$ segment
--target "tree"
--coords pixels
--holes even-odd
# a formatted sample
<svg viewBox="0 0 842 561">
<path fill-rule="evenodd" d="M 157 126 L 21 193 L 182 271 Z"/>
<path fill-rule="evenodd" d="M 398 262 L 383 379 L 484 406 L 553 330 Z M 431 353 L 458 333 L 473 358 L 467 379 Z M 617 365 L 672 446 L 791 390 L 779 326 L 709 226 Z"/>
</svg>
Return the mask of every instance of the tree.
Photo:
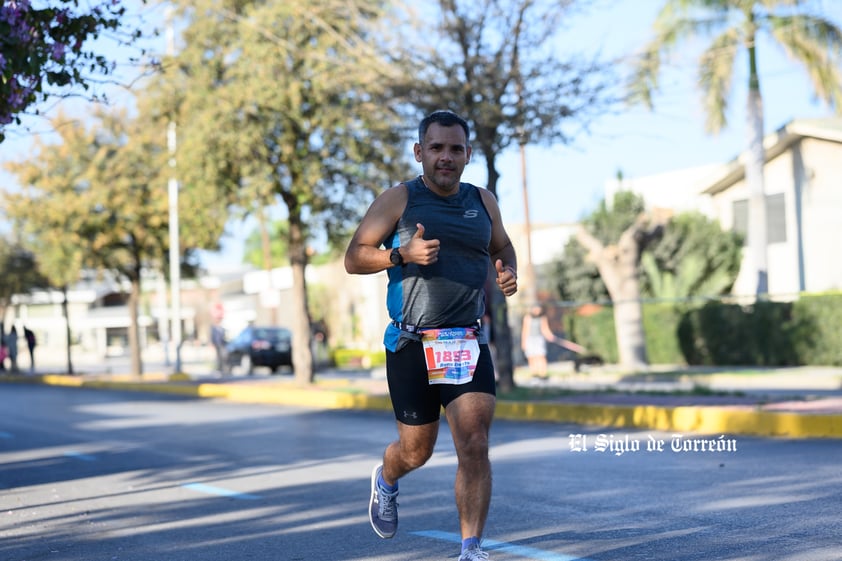
<svg viewBox="0 0 842 561">
<path fill-rule="evenodd" d="M 511 145 L 566 143 L 594 117 L 606 111 L 610 99 L 606 85 L 609 81 L 608 66 L 573 54 L 562 60 L 553 46 L 572 1 L 546 2 L 531 0 L 484 0 L 478 1 L 439 0 L 433 12 L 434 21 L 422 23 L 423 31 L 414 42 L 409 33 L 401 33 L 402 48 L 393 50 L 404 65 L 412 69 L 409 82 L 397 85 L 396 90 L 424 113 L 441 108 L 451 109 L 468 119 L 473 128 L 472 146 L 484 158 L 487 175 L 487 187 L 496 197 L 498 181 L 497 158 Z M 512 340 L 505 298 L 498 290 L 492 288 L 489 292 L 498 359 L 496 365 L 501 389 L 513 388 Z"/>
<path fill-rule="evenodd" d="M 45 286 L 44 282 L 35 265 L 35 258 L 32 252 L 26 249 L 19 244 L 8 240 L 0 239 L 0 268 L 3 272 L 3 281 L 0 285 L 0 320 L 5 317 L 7 308 L 11 302 L 12 296 L 29 292 L 33 289 Z"/>
<path fill-rule="evenodd" d="M 71 348 L 72 337 L 68 311 L 67 288 L 79 279 L 85 258 L 87 243 L 78 235 L 80 213 L 76 212 L 76 187 L 84 185 L 86 162 L 92 155 L 89 151 L 92 145 L 90 136 L 81 127 L 60 125 L 58 129 L 62 140 L 61 146 L 50 149 L 40 141 L 36 141 L 35 152 L 39 156 L 25 162 L 7 164 L 7 169 L 17 176 L 24 189 L 19 193 L 5 193 L 5 211 L 17 225 L 33 255 L 37 256 L 37 267 L 45 276 L 49 286 L 60 289 L 63 295 L 62 310 L 65 323 L 67 366 L 69 375 L 74 373 Z M 53 122 L 63 124 L 63 118 L 60 114 Z"/>
<path fill-rule="evenodd" d="M 747 157 L 745 165 L 745 179 L 749 192 L 749 219 L 748 240 L 750 259 L 756 281 L 756 295 L 761 296 L 768 292 L 768 278 L 764 175 L 765 153 L 763 145 L 764 121 L 758 64 L 758 50 L 761 34 L 766 33 L 806 70 L 816 95 L 842 113 L 842 30 L 824 16 L 808 12 L 816 3 L 806 0 L 667 0 L 654 23 L 654 37 L 644 50 L 635 68 L 630 85 L 633 99 L 653 107 L 652 93 L 657 89 L 662 60 L 681 42 L 693 39 L 699 35 L 715 35 L 699 60 L 698 79 L 707 118 L 706 126 L 709 132 L 718 133 L 726 124 L 726 115 L 737 55 L 745 50 L 748 82 L 747 117 Z"/>
<path fill-rule="evenodd" d="M 37 139 L 35 157 L 26 161 L 7 165 L 24 187 L 20 193 L 6 195 L 7 211 L 26 233 L 29 245 L 37 256 L 40 269 L 56 287 L 64 290 L 78 280 L 83 269 L 109 272 L 130 284 L 128 309 L 130 316 L 129 340 L 133 373 L 142 374 L 138 320 L 141 280 L 146 269 L 164 269 L 168 248 L 169 228 L 167 202 L 166 161 L 168 154 L 161 135 L 148 136 L 145 128 L 122 113 L 107 113 L 99 111 L 89 126 L 76 122 L 65 122 L 61 115 L 52 121 L 61 138 L 60 144 L 47 144 Z M 184 242 L 202 242 L 203 225 L 201 213 L 186 213 Z"/>
<path fill-rule="evenodd" d="M 244 262 L 259 268 L 270 269 L 274 266 L 289 265 L 289 253 L 287 241 L 289 236 L 286 221 L 274 221 L 269 224 L 255 228 L 245 240 Z M 267 256 L 267 243 L 269 251 Z"/>
<path fill-rule="evenodd" d="M 641 257 L 644 276 L 643 296 L 659 299 L 683 299 L 697 296 L 716 297 L 729 292 L 739 273 L 742 249 L 742 236 L 736 232 L 723 230 L 719 223 L 697 212 L 688 212 L 674 216 L 664 229 L 663 236 L 650 246 Z"/>
<path fill-rule="evenodd" d="M 643 334 L 641 301 L 644 297 L 672 299 L 684 299 L 695 296 L 718 296 L 730 289 L 738 273 L 741 256 L 741 236 L 731 231 L 723 231 L 719 223 L 696 212 L 684 213 L 675 216 L 663 209 L 646 210 L 641 196 L 628 191 L 617 192 L 610 208 L 604 200 L 592 215 L 585 219 L 577 236 L 567 243 L 563 259 L 555 265 L 562 299 L 583 302 L 612 300 L 614 308 L 616 333 L 621 363 L 627 368 L 637 368 L 646 364 L 646 352 Z"/>
<path fill-rule="evenodd" d="M 553 265 L 554 276 L 557 280 L 556 289 L 561 300 L 568 302 L 606 302 L 610 300 L 610 296 L 595 264 L 587 260 L 587 252 L 574 236 L 569 239 L 564 248 L 562 258 Z"/>
<path fill-rule="evenodd" d="M 666 225 L 662 236 L 649 245 L 641 256 L 642 276 L 641 297 L 674 300 L 699 296 L 714 297 L 727 293 L 733 285 L 739 271 L 742 248 L 742 237 L 736 232 L 723 230 L 719 223 L 697 212 L 676 214 Z M 588 260 L 584 249 L 574 236 L 566 244 L 562 258 L 554 264 L 552 276 L 559 280 L 556 289 L 562 300 L 574 302 L 591 302 L 610 301 L 610 296 L 596 266 Z M 633 223 L 633 216 L 625 216 L 638 205 L 625 205 L 615 200 L 611 214 L 616 215 L 613 219 L 627 227 Z M 605 244 L 611 243 L 609 235 L 601 233 L 601 228 L 591 220 L 585 219 L 591 231 Z M 607 212 L 602 202 L 596 213 Z M 635 215 L 645 210 L 640 206 Z"/>
<path fill-rule="evenodd" d="M 558 276 L 561 280 L 559 290 L 564 299 L 583 302 L 610 300 L 611 297 L 595 261 L 591 260 L 585 247 L 576 236 L 570 239 L 565 248 L 564 257 L 557 267 Z M 611 202 L 603 200 L 591 214 L 582 221 L 585 228 L 604 246 L 616 244 L 626 230 L 634 224 L 636 219 L 646 211 L 643 197 L 629 191 L 618 191 Z"/>
<path fill-rule="evenodd" d="M 324 232 L 329 242 L 347 235 L 377 191 L 405 174 L 405 138 L 394 126 L 398 119 L 382 88 L 396 71 L 375 48 L 379 34 L 376 27 L 383 13 L 382 2 L 335 0 L 278 2 L 205 0 L 179 3 L 185 20 L 184 47 L 173 59 L 164 60 L 164 75 L 155 86 L 166 110 L 171 112 L 179 127 L 178 173 L 187 185 L 198 185 L 219 199 L 254 213 L 279 202 L 287 211 L 289 260 L 293 274 L 294 306 L 292 310 L 296 378 L 303 383 L 313 381 L 310 320 L 305 279 L 309 241 L 315 232 Z"/>
<path fill-rule="evenodd" d="M 108 57 L 95 53 L 86 46 L 88 40 L 96 38 L 105 30 L 116 35 L 121 31 L 125 42 L 140 37 L 140 30 L 122 30 L 121 20 L 126 10 L 119 0 L 104 0 L 89 3 L 81 8 L 76 0 L 63 0 L 38 8 L 27 0 L 17 0 L 0 4 L 0 143 L 5 139 L 5 127 L 12 123 L 20 124 L 20 115 L 26 112 L 34 105 L 55 96 L 62 96 L 80 88 L 87 92 L 100 77 L 110 75 L 114 69 L 113 62 Z"/>
<path fill-rule="evenodd" d="M 576 231 L 576 238 L 587 251 L 588 259 L 595 264 L 612 300 L 620 366 L 628 370 L 640 369 L 648 364 L 642 314 L 640 260 L 643 250 L 662 234 L 664 227 L 672 212 L 661 210 L 639 213 L 632 223 L 621 232 L 615 242 L 607 244 L 602 241 L 582 223 Z"/>
</svg>

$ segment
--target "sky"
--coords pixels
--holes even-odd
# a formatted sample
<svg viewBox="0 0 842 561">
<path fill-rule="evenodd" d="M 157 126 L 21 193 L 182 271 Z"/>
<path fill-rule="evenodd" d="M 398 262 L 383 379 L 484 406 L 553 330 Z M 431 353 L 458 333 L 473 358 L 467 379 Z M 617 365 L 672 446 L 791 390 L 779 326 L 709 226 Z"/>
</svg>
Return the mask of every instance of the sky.
<svg viewBox="0 0 842 561">
<path fill-rule="evenodd" d="M 695 82 L 697 61 L 703 47 L 690 45 L 674 54 L 662 78 L 662 89 L 654 99 L 654 111 L 639 107 L 599 119 L 589 134 L 579 136 L 571 146 L 527 147 L 527 186 L 530 216 L 532 223 L 575 222 L 590 212 L 603 197 L 605 182 L 615 178 L 619 169 L 625 177 L 637 177 L 731 160 L 744 149 L 746 135 L 745 116 L 746 83 L 745 72 L 736 75 L 727 118 L 728 127 L 715 137 L 704 132 L 705 116 Z M 771 132 L 795 118 L 832 116 L 831 110 L 813 98 L 806 73 L 786 58 L 780 48 L 770 43 L 758 48 L 766 132 Z M 614 1 L 597 2 L 611 10 L 596 10 L 577 27 L 582 41 L 613 55 L 638 52 L 651 36 L 651 27 L 662 0 Z M 505 155 L 500 164 L 501 179 L 498 188 L 504 220 L 523 223 L 524 211 L 519 153 L 514 151 Z M 828 0 L 819 3 L 827 17 L 842 25 L 842 0 Z M 485 178 L 484 169 L 471 170 L 481 183 Z M 737 61 L 738 72 L 746 63 L 743 57 Z"/>
<path fill-rule="evenodd" d="M 704 45 L 685 44 L 667 61 L 660 91 L 655 97 L 653 112 L 641 107 L 629 108 L 617 114 L 607 115 L 593 122 L 588 133 L 578 135 L 570 145 L 546 147 L 528 146 L 526 150 L 527 172 L 526 183 L 531 224 L 554 224 L 575 222 L 588 215 L 603 198 L 606 182 L 615 178 L 619 170 L 627 179 L 731 160 L 743 150 L 746 136 L 745 117 L 746 82 L 743 58 L 738 58 L 726 128 L 716 136 L 706 134 L 700 95 L 695 85 L 696 63 Z M 608 58 L 638 52 L 651 36 L 652 23 L 664 0 L 596 0 L 592 9 L 573 20 L 558 48 L 585 53 L 600 52 Z M 832 116 L 832 111 L 811 95 L 811 87 L 805 72 L 786 58 L 781 49 L 772 43 L 761 43 L 758 50 L 766 133 L 771 132 L 794 119 Z M 525 222 L 523 184 L 519 151 L 512 149 L 498 159 L 498 192 L 504 224 L 521 224 Z M 229 224 L 222 253 L 201 252 L 203 264 L 211 271 L 225 269 L 242 262 L 243 241 L 254 225 L 247 222 Z M 11 140 L 0 145 L 0 162 L 25 156 L 27 138 L 10 136 Z M 827 17 L 842 27 L 842 0 L 817 0 L 816 4 Z M 486 177 L 483 160 L 476 158 L 466 169 L 463 180 L 484 186 Z M 0 174 L 0 186 L 9 187 L 9 174 Z"/>
</svg>

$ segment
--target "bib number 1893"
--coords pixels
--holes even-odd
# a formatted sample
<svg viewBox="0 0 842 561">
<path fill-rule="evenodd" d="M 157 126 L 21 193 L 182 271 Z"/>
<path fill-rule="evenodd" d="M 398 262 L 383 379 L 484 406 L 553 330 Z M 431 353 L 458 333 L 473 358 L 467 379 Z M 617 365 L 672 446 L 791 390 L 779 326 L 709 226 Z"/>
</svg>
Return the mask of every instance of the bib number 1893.
<svg viewBox="0 0 842 561">
<path fill-rule="evenodd" d="M 474 330 L 470 328 L 448 328 L 423 331 L 422 338 L 428 374 L 428 380 L 430 384 L 463 384 L 471 381 L 479 358 L 479 346 Z"/>
</svg>

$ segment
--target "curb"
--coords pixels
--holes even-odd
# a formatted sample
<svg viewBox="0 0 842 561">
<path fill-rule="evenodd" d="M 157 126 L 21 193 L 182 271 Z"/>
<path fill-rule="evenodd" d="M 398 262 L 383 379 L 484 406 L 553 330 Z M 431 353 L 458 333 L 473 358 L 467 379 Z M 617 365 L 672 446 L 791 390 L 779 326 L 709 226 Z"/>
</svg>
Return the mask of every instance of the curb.
<svg viewBox="0 0 842 561">
<path fill-rule="evenodd" d="M 766 437 L 842 439 L 842 415 L 810 414 L 765 411 L 758 409 L 715 406 L 688 406 L 668 407 L 649 405 L 572 404 L 566 403 L 497 401 L 495 416 L 500 419 L 583 424 L 620 428 L 699 433 L 704 434 L 736 434 Z M 371 395 L 363 392 L 328 390 L 293 386 L 239 385 L 213 383 L 183 384 L 179 383 L 87 380 L 67 375 L 44 375 L 40 376 L 11 376 L 0 378 L 0 382 L 29 383 L 58 386 L 113 390 L 151 392 L 200 398 L 223 399 L 235 402 L 285 405 L 329 409 L 351 409 L 391 411 L 391 403 L 387 395 Z"/>
<path fill-rule="evenodd" d="M 670 432 L 689 432 L 705 434 L 734 434 L 769 437 L 808 438 L 842 438 L 842 415 L 801 414 L 788 412 L 771 412 L 758 410 L 711 406 L 690 406 L 668 407 L 644 405 L 562 404 L 538 402 L 498 402 L 495 417 L 503 419 L 561 422 L 635 429 L 649 429 Z"/>
</svg>

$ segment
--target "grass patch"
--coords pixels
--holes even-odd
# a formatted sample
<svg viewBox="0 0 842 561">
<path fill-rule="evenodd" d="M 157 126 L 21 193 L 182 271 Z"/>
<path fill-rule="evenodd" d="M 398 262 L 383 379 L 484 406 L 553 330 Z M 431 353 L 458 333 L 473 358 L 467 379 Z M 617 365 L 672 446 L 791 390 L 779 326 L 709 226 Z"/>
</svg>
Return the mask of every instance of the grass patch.
<svg viewBox="0 0 842 561">
<path fill-rule="evenodd" d="M 662 390 L 637 390 L 633 391 L 610 388 L 581 390 L 573 390 L 564 388 L 516 386 L 512 391 L 498 391 L 497 395 L 498 399 L 510 401 L 530 401 L 551 400 L 556 398 L 580 395 L 610 394 L 615 395 L 640 395 L 686 397 L 745 397 L 746 393 L 739 391 L 730 391 L 714 390 L 706 386 L 695 385 L 692 389 L 668 391 Z"/>
<path fill-rule="evenodd" d="M 539 388 L 533 387 L 517 386 L 507 392 L 498 390 L 497 395 L 498 399 L 513 401 L 524 401 L 548 399 L 588 393 L 601 393 L 598 391 L 590 391 L 586 392 L 560 388 L 545 387 Z"/>
</svg>

